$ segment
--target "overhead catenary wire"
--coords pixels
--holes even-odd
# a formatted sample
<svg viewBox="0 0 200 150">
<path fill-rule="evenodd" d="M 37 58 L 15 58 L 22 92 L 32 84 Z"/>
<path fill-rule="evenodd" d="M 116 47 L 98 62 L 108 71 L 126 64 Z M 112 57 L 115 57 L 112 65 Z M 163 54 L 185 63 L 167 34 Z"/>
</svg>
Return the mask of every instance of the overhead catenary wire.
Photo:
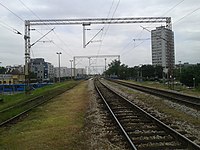
<svg viewBox="0 0 200 150">
<path fill-rule="evenodd" d="M 197 8 L 194 10 L 188 13 L 179 19 L 174 22 L 174 25 L 178 23 L 185 18 L 199 10 L 200 10 L 200 6 L 199 8 Z"/>
<path fill-rule="evenodd" d="M 33 11 L 23 2 L 21 1 L 23 0 L 18 0 L 21 4 L 33 14 L 37 19 L 41 20 L 41 18 Z M 61 41 L 68 49 L 72 54 L 73 52 L 66 43 L 66 42 L 62 40 L 54 30 L 53 31 L 53 32 L 59 41 Z M 50 29 L 51 29 L 49 25 L 45 25 Z M 54 44 L 55 44 L 55 43 L 54 42 Z"/>
<path fill-rule="evenodd" d="M 169 9 L 169 10 L 164 13 L 163 13 L 162 17 L 163 16 L 167 14 L 174 9 L 179 5 L 185 1 L 186 0 L 182 0 L 176 4 Z"/>
<path fill-rule="evenodd" d="M 15 33 L 16 34 L 22 35 L 22 32 L 21 32 L 10 25 L 9 25 L 6 23 L 2 21 L 0 21 L 2 23 L 1 26 L 10 31 Z M 10 9 L 0 2 L 0 5 L 6 9 L 19 19 L 24 22 L 24 21 L 20 16 L 15 13 Z"/>
<path fill-rule="evenodd" d="M 100 41 L 101 41 L 98 48 L 97 55 L 98 56 L 100 51 L 102 47 L 102 43 L 103 41 L 102 40 L 104 35 L 103 31 L 100 37 Z M 112 0 L 112 2 L 108 12 L 107 18 L 109 18 L 110 14 L 114 4 L 114 0 Z M 104 29 L 106 25 L 104 25 L 103 28 Z"/>
<path fill-rule="evenodd" d="M 134 46 L 132 49 L 132 50 L 138 47 L 146 41 L 144 40 L 142 40 L 139 44 L 135 45 Z M 121 54 L 121 56 L 125 56 L 123 55 L 128 54 L 127 52 L 129 49 L 128 50 Z"/>
<path fill-rule="evenodd" d="M 110 24 L 109 24 L 105 30 L 104 34 L 103 31 L 100 39 L 100 41 L 101 41 L 98 49 L 97 56 L 98 56 L 102 47 L 103 40 L 104 40 L 109 28 Z M 120 0 L 118 0 L 118 2 L 112 15 L 111 20 L 113 18 L 119 6 L 120 2 Z M 114 4 L 114 0 L 113 0 L 110 8 L 108 13 L 107 18 L 109 18 L 110 14 Z M 104 27 L 102 28 L 105 28 L 105 24 Z M 97 62 L 97 57 L 96 60 Z"/>
<path fill-rule="evenodd" d="M 25 21 L 20 17 L 20 16 L 15 13 L 10 9 L 4 5 L 0 2 L 0 5 L 6 9 L 10 12 L 20 20 L 23 22 Z"/>
<path fill-rule="evenodd" d="M 119 6 L 120 0 L 118 0 L 118 2 L 112 15 L 111 20 L 113 18 Z M 103 36 L 102 41 L 104 40 L 107 33 L 109 29 L 110 25 L 109 23 L 107 27 L 105 30 L 105 32 Z"/>
<path fill-rule="evenodd" d="M 33 43 L 29 46 L 31 47 L 41 40 L 42 39 L 51 32 L 56 28 L 54 28 L 52 29 L 45 34 Z"/>
<path fill-rule="evenodd" d="M 120 54 L 122 52 L 127 48 L 128 48 L 130 44 L 134 42 L 132 38 L 130 41 L 131 42 L 129 42 L 120 50 Z M 141 33 L 139 33 L 134 37 L 137 38 L 141 37 L 141 35 L 144 29 L 143 29 L 139 32 Z"/>
<path fill-rule="evenodd" d="M 47 37 L 44 37 L 48 40 L 53 42 L 50 42 L 58 48 L 58 49 L 62 50 L 62 52 L 67 54 L 68 56 L 72 57 L 72 55 L 67 52 L 65 51 L 67 50 L 65 50 L 60 46 L 53 41 L 51 40 Z M 39 32 L 41 31 L 36 30 L 39 34 L 43 35 L 43 33 Z"/>
<path fill-rule="evenodd" d="M 178 6 L 186 0 L 182 0 L 180 1 L 171 7 L 171 8 L 161 15 L 162 16 L 166 15 L 167 14 Z M 128 46 L 129 48 L 129 45 L 133 42 L 132 38 L 130 42 L 127 42 L 129 43 L 125 46 L 124 46 L 120 52 L 124 51 Z M 142 28 L 142 29 L 138 35 L 139 35 L 140 33 L 141 35 L 144 30 L 144 28 Z M 142 41 L 137 47 L 143 43 Z M 153 23 L 149 24 L 152 25 L 152 24 Z M 137 39 L 137 36 L 136 37 Z M 123 52 L 123 54 L 124 54 L 124 53 Z"/>
<path fill-rule="evenodd" d="M 103 31 L 103 28 L 101 29 L 88 41 L 85 45 L 85 48 L 89 43 L 93 42 L 93 40 L 99 33 Z"/>
</svg>

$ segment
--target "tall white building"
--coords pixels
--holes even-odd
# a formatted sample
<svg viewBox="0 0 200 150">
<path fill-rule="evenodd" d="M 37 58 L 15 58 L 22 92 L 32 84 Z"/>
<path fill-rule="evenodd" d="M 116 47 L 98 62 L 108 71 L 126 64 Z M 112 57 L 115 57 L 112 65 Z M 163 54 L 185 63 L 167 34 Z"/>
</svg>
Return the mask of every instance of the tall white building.
<svg viewBox="0 0 200 150">
<path fill-rule="evenodd" d="M 152 64 L 155 65 L 159 65 L 165 67 L 163 68 L 167 68 L 172 69 L 173 68 L 175 63 L 174 48 L 174 35 L 173 31 L 169 29 L 164 27 L 165 26 L 160 26 L 162 27 L 157 27 L 156 29 L 151 31 L 151 35 L 152 51 Z"/>
</svg>

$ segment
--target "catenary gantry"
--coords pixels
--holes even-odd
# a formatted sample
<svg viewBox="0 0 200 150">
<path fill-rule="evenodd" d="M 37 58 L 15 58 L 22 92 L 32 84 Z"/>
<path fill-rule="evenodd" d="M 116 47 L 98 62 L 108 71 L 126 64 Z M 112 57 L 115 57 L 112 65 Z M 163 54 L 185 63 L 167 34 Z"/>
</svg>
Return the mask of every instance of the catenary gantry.
<svg viewBox="0 0 200 150">
<path fill-rule="evenodd" d="M 171 17 L 124 17 L 122 18 L 86 18 L 80 19 L 76 18 L 74 19 L 48 19 L 30 20 L 26 20 L 25 23 L 25 33 L 24 37 L 25 41 L 25 75 L 28 76 L 29 72 L 28 65 L 30 61 L 30 50 L 31 46 L 30 41 L 31 36 L 30 34 L 31 28 L 29 27 L 34 26 L 39 26 L 44 25 L 42 26 L 57 25 L 82 25 L 84 31 L 84 27 L 88 25 L 95 24 L 121 24 L 140 23 L 162 23 L 160 22 L 166 23 L 166 27 L 169 28 L 171 28 Z"/>
</svg>

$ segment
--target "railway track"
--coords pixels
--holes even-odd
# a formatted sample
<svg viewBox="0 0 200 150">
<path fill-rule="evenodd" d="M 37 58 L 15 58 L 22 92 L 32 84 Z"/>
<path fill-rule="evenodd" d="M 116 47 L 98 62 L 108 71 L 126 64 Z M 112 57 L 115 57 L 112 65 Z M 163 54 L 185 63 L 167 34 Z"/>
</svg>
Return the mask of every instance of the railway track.
<svg viewBox="0 0 200 150">
<path fill-rule="evenodd" d="M 107 113 L 109 112 L 110 116 L 113 118 L 109 121 L 113 120 L 115 124 L 113 127 L 113 131 L 117 126 L 119 133 L 116 133 L 116 137 L 119 139 L 116 139 L 116 143 L 121 143 L 125 145 L 125 149 L 135 149 L 133 150 L 140 149 L 160 149 L 186 149 L 199 150 L 200 146 L 196 144 L 187 138 L 170 127 L 154 117 L 131 102 L 127 99 L 121 96 L 109 88 L 98 80 L 95 80 L 94 83 L 97 91 L 105 105 L 107 109 Z M 122 141 L 119 140 L 124 140 Z"/>
<path fill-rule="evenodd" d="M 200 98 L 198 97 L 188 95 L 179 93 L 174 91 L 175 92 L 171 91 L 170 91 L 159 89 L 143 86 L 132 83 L 124 82 L 125 81 L 113 80 L 108 80 L 113 82 L 116 83 L 117 83 L 124 86 L 134 89 L 147 93 L 161 97 L 164 97 L 170 100 L 172 100 L 174 101 L 185 105 L 196 109 L 199 110 L 200 110 Z"/>
<path fill-rule="evenodd" d="M 4 126 L 16 120 L 25 114 L 30 111 L 34 108 L 39 106 L 53 98 L 65 92 L 66 90 L 66 89 L 58 89 L 51 92 L 47 92 L 42 95 L 31 99 L 17 104 L 0 111 L 0 127 Z M 76 86 L 76 85 L 68 89 L 67 90 L 72 89 L 72 88 Z"/>
</svg>

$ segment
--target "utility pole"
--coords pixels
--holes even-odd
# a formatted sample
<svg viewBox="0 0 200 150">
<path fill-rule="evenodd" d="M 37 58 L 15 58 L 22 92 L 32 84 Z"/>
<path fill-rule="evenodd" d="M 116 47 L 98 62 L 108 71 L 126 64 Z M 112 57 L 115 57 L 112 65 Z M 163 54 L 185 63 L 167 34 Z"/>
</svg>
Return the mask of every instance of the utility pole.
<svg viewBox="0 0 200 150">
<path fill-rule="evenodd" d="M 193 78 L 193 86 L 195 90 L 195 78 Z"/>
<path fill-rule="evenodd" d="M 181 70 L 182 72 L 181 67 L 181 61 L 179 61 L 180 73 L 181 76 Z"/>
<path fill-rule="evenodd" d="M 107 59 L 105 57 L 105 72 L 107 68 L 106 67 L 106 61 Z"/>
<path fill-rule="evenodd" d="M 91 61 L 90 63 L 91 59 L 91 57 L 88 57 L 89 61 L 88 74 L 89 75 L 90 75 L 90 71 L 91 67 L 90 69 L 91 65 Z"/>
<path fill-rule="evenodd" d="M 73 60 L 70 60 L 71 66 L 71 81 L 72 79 L 72 64 Z"/>
<path fill-rule="evenodd" d="M 58 54 L 58 58 L 59 68 L 59 84 L 60 82 L 60 55 L 63 53 L 60 52 L 55 53 Z"/>
</svg>

